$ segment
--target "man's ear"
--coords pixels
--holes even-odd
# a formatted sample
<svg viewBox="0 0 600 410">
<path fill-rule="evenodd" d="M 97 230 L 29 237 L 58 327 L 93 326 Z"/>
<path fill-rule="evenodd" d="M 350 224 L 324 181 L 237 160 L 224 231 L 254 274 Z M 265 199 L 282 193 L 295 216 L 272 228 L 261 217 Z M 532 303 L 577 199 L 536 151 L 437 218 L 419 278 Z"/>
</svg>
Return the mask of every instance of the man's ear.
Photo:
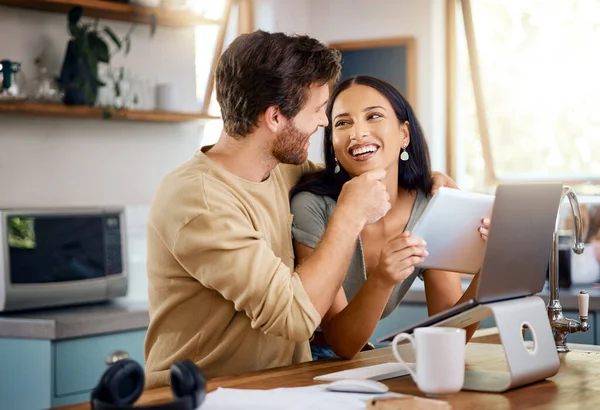
<svg viewBox="0 0 600 410">
<path fill-rule="evenodd" d="M 265 124 L 269 129 L 272 133 L 278 133 L 282 130 L 285 125 L 285 117 L 281 112 L 278 106 L 269 106 L 265 111 L 264 116 L 264 120 Z"/>
</svg>

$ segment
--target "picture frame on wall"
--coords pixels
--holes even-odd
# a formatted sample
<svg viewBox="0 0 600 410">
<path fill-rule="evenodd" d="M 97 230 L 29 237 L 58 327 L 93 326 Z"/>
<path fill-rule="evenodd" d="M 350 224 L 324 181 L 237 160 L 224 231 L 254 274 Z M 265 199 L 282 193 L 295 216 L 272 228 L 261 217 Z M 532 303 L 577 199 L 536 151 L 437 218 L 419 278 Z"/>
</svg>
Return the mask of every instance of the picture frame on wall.
<svg viewBox="0 0 600 410">
<path fill-rule="evenodd" d="M 397 37 L 391 38 L 342 42 L 335 42 L 328 45 L 340 51 L 342 56 L 342 73 L 340 81 L 358 75 L 370 75 L 387 81 L 394 85 L 406 98 L 416 111 L 417 103 L 416 70 L 416 40 L 412 37 Z"/>
</svg>

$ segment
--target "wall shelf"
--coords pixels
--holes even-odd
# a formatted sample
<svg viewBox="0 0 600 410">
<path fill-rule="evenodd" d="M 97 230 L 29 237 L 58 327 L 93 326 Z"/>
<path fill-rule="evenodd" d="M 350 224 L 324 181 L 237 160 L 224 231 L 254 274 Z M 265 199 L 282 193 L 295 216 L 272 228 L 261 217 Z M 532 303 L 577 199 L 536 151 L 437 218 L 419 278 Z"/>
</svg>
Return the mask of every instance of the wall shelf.
<svg viewBox="0 0 600 410">
<path fill-rule="evenodd" d="M 158 26 L 177 28 L 192 27 L 200 25 L 217 25 L 221 23 L 217 20 L 211 20 L 187 11 L 173 11 L 162 8 L 151 8 L 104 0 L 0 0 L 0 5 L 18 8 L 51 12 L 66 14 L 71 7 L 78 6 L 83 7 L 84 16 L 87 17 L 138 23 L 145 24 L 150 24 L 152 14 L 156 15 Z"/>
<path fill-rule="evenodd" d="M 105 110 L 99 107 L 77 106 L 69 106 L 58 103 L 41 103 L 26 101 L 0 101 L 0 114 L 13 114 L 65 118 L 96 119 L 105 119 Z M 122 110 L 106 109 L 110 114 L 110 118 L 104 120 L 109 121 L 126 121 L 141 122 L 164 123 L 179 123 L 192 121 L 218 119 L 218 117 L 197 113 L 133 110 Z"/>
</svg>

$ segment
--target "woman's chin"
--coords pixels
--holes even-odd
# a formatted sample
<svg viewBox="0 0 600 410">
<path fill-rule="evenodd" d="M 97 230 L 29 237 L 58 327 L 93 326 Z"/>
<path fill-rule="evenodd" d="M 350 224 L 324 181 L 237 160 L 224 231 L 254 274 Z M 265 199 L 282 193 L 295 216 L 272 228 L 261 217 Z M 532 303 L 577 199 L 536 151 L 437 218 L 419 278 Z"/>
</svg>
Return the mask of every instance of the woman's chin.
<svg viewBox="0 0 600 410">
<path fill-rule="evenodd" d="M 381 167 L 377 162 L 373 161 L 374 162 L 367 161 L 365 162 L 352 164 L 352 167 L 350 167 L 346 169 L 348 173 L 352 176 L 357 176 L 367 172 L 372 171 L 377 169 L 381 169 Z"/>
<path fill-rule="evenodd" d="M 379 152 L 365 160 L 351 159 L 348 164 L 341 164 L 350 176 L 357 176 L 370 171 L 382 169 L 390 170 L 398 168 L 398 163 L 399 159 L 397 157 L 389 158 L 382 155 Z M 344 162 L 348 161 L 347 157 Z"/>
</svg>

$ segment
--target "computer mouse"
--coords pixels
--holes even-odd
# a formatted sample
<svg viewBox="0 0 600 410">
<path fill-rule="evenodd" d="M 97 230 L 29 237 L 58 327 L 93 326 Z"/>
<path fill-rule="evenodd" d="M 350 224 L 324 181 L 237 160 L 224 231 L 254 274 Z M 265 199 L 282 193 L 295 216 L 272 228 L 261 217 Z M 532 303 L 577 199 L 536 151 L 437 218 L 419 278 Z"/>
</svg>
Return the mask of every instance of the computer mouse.
<svg viewBox="0 0 600 410">
<path fill-rule="evenodd" d="M 342 392 L 367 393 L 372 393 L 379 394 L 388 392 L 389 390 L 388 386 L 380 382 L 368 379 L 342 379 L 331 382 L 324 388 L 329 391 Z"/>
</svg>

